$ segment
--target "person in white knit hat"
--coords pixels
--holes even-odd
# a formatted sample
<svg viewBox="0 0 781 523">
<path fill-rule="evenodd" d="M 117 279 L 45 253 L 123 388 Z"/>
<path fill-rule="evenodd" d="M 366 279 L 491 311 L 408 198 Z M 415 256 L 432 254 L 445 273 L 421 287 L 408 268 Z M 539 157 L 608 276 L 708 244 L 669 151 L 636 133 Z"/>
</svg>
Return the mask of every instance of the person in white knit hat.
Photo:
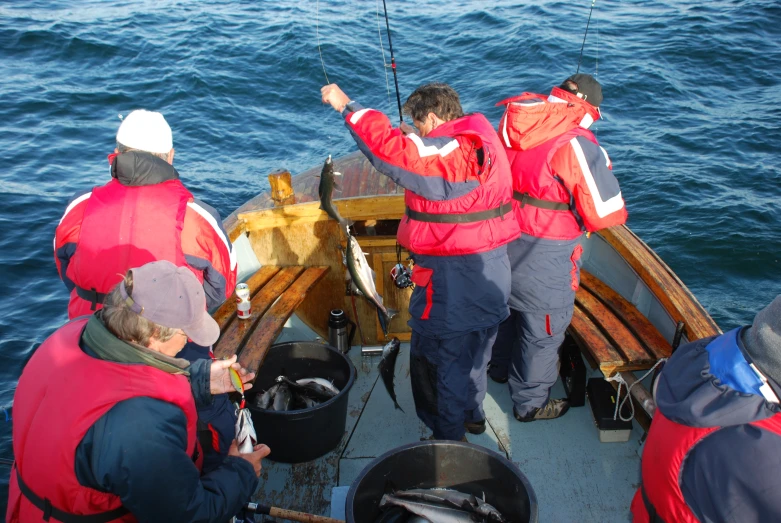
<svg viewBox="0 0 781 523">
<path fill-rule="evenodd" d="M 220 216 L 214 209 L 195 198 L 179 179 L 179 174 L 173 166 L 174 151 L 171 127 L 161 113 L 140 109 L 131 112 L 124 118 L 116 134 L 116 148 L 108 157 L 111 178 L 105 185 L 82 191 L 69 203 L 55 233 L 55 259 L 59 274 L 70 294 L 68 313 L 70 319 L 94 312 L 102 307 L 106 293 L 120 281 L 128 269 L 156 260 L 167 260 L 180 267 L 187 267 L 204 287 L 207 309 L 211 310 L 231 296 L 236 284 L 236 260 Z M 235 413 L 226 395 L 220 395 L 212 406 L 199 412 L 205 443 L 205 471 L 216 467 L 227 453 L 235 431 Z M 178 356 L 192 361 L 210 357 L 210 348 L 188 343 Z"/>
<path fill-rule="evenodd" d="M 643 450 L 641 486 L 631 503 L 635 523 L 656 522 L 729 522 L 753 523 L 781 521 L 781 483 L 779 479 L 781 458 L 781 294 L 755 316 L 752 325 L 735 328 L 719 336 L 694 341 L 678 348 L 665 365 L 659 377 L 656 393 L 657 407 Z"/>
</svg>

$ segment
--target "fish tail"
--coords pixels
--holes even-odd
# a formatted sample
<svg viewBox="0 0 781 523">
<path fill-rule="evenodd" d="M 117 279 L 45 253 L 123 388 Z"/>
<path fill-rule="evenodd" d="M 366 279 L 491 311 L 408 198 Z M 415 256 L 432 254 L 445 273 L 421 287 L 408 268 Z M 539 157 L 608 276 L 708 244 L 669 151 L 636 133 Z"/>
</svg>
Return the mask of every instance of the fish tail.
<svg viewBox="0 0 781 523">
<path fill-rule="evenodd" d="M 400 406 L 396 400 L 394 398 L 394 404 L 396 409 L 401 410 L 404 414 L 405 412 Z"/>
<path fill-rule="evenodd" d="M 386 316 L 388 320 L 392 319 L 393 318 L 397 315 L 399 314 L 399 310 L 394 309 L 390 308 L 386 308 Z"/>
</svg>

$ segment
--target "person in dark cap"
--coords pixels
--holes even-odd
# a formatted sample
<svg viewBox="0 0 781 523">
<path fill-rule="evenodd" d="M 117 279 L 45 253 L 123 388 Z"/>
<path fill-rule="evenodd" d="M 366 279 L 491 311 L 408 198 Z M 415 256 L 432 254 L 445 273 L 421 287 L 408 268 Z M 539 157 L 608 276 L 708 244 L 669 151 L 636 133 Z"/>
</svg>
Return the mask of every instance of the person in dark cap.
<svg viewBox="0 0 781 523">
<path fill-rule="evenodd" d="M 781 521 L 781 483 L 779 477 L 781 456 L 781 299 L 781 294 L 754 317 L 753 325 L 736 328 L 719 336 L 698 340 L 679 347 L 666 363 L 657 381 L 656 392 L 657 407 L 642 454 L 642 482 L 630 506 L 636 522 L 712 522 L 731 521 L 745 523 Z"/>
<path fill-rule="evenodd" d="M 212 395 L 233 391 L 228 368 L 233 367 L 245 382 L 254 378 L 231 359 L 187 361 L 176 357 L 188 339 L 207 347 L 218 339 L 221 329 L 206 311 L 204 288 L 189 269 L 159 260 L 128 271 L 124 279 L 109 292 L 103 308 L 94 315 L 73 320 L 56 331 L 36 350 L 22 373 L 14 397 L 13 447 L 15 462 L 11 473 L 6 521 L 19 522 L 49 520 L 66 521 L 226 521 L 242 509 L 256 489 L 262 460 L 271 451 L 264 445 L 255 446 L 252 453 L 239 454 L 235 442 L 219 467 L 201 477 L 202 454 L 196 435 L 196 407 L 213 401 Z"/>
<path fill-rule="evenodd" d="M 509 382 L 515 418 L 523 422 L 558 418 L 567 412 L 569 405 L 565 399 L 550 399 L 550 390 L 558 378 L 559 350 L 573 314 L 575 292 L 579 285 L 583 234 L 625 223 L 627 214 L 618 182 L 612 172 L 612 162 L 588 127 L 600 117 L 599 108 L 603 98 L 601 86 L 590 74 L 577 74 L 568 78 L 548 95 L 527 93 L 499 102 L 506 107 L 498 128 L 511 165 L 515 216 L 521 228 L 521 237 L 507 245 L 512 272 L 512 287 L 509 302 L 511 316 L 500 325 L 488 372 L 493 381 Z"/>
</svg>

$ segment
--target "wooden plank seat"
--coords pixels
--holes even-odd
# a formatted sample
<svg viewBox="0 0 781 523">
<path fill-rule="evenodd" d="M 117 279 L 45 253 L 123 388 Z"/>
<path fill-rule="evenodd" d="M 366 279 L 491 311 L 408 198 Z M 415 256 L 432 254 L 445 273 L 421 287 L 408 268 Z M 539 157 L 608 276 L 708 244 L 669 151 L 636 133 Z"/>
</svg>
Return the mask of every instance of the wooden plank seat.
<svg viewBox="0 0 781 523">
<path fill-rule="evenodd" d="M 221 335 L 214 347 L 214 356 L 222 359 L 238 353 L 240 365 L 256 373 L 261 365 L 270 346 L 280 333 L 285 323 L 305 298 L 307 293 L 328 271 L 329 267 L 317 266 L 313 267 L 293 266 L 282 267 L 274 266 L 263 266 L 246 281 L 250 289 L 252 312 L 251 319 L 239 320 L 236 316 L 236 303 L 235 296 L 224 303 L 212 315 L 220 326 Z"/>
<path fill-rule="evenodd" d="M 594 366 L 599 368 L 607 378 L 618 372 L 649 369 L 660 359 L 668 357 L 671 352 L 671 345 L 637 308 L 616 292 L 584 269 L 581 273 L 581 284 L 576 294 L 575 309 L 569 332 Z"/>
</svg>

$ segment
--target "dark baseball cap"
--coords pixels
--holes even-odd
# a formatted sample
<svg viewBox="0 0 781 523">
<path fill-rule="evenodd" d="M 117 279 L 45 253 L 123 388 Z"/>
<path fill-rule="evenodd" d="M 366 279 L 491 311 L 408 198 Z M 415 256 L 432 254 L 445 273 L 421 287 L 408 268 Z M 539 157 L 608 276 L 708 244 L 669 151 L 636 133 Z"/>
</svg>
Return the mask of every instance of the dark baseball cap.
<svg viewBox="0 0 781 523">
<path fill-rule="evenodd" d="M 577 91 L 575 94 L 595 107 L 599 107 L 603 100 L 602 89 L 598 81 L 592 76 L 588 74 L 581 73 L 570 76 L 566 81 L 571 81 L 577 84 Z"/>
<path fill-rule="evenodd" d="M 179 267 L 168 261 L 162 260 L 148 263 L 138 268 L 131 269 L 133 277 L 132 295 L 128 295 L 124 283 L 120 283 L 120 292 L 130 309 L 146 319 L 161 326 L 182 330 L 192 341 L 201 346 L 212 346 L 220 336 L 220 327 L 207 311 L 205 294 L 202 285 L 188 267 Z"/>
</svg>

